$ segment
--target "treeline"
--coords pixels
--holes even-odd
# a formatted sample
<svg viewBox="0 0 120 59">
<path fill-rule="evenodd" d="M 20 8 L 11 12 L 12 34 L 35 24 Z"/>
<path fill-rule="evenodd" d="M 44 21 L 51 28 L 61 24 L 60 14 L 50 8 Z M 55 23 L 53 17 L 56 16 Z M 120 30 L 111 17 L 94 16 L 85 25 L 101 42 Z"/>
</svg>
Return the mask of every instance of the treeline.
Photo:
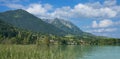
<svg viewBox="0 0 120 59">
<path fill-rule="evenodd" d="M 45 34 L 37 33 L 30 32 L 17 30 L 18 29 L 15 29 L 10 31 L 6 32 L 8 31 L 0 33 L 1 34 L 0 37 L 0 43 L 3 44 L 34 44 L 41 45 L 46 44 L 47 45 L 51 44 L 60 45 L 120 45 L 120 39 L 108 38 L 99 38 L 99 39 L 96 37 L 97 38 L 91 37 L 86 38 L 85 36 L 83 37 L 84 36 L 79 37 L 81 36 L 77 37 L 68 37 L 66 36 L 62 37 L 49 34 L 50 35 Z"/>
</svg>

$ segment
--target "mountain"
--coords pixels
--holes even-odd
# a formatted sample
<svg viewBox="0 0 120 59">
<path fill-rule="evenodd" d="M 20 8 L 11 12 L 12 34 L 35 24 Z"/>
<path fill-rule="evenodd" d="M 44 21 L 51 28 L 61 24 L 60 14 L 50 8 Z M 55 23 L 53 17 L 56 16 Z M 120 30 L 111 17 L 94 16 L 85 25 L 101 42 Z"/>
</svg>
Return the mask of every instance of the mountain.
<svg viewBox="0 0 120 59">
<path fill-rule="evenodd" d="M 90 36 L 93 34 L 89 34 L 85 32 L 84 32 L 81 30 L 79 28 L 69 21 L 57 18 L 53 19 L 41 19 L 35 16 L 24 10 L 20 9 L 16 10 L 12 10 L 0 13 L 0 19 L 2 19 L 2 21 L 6 22 L 6 23 L 14 25 L 16 27 L 27 30 L 35 32 L 38 32 L 46 34 L 63 35 L 61 36 L 68 35 L 72 35 L 83 36 L 87 35 L 87 36 L 89 35 Z"/>
<path fill-rule="evenodd" d="M 19 28 L 26 29 L 24 30 L 29 30 L 34 32 L 38 32 L 47 34 L 62 35 L 66 35 L 67 33 L 52 25 L 43 21 L 39 18 L 38 18 L 35 16 L 31 14 L 24 10 L 20 9 L 16 10 L 7 11 L 2 13 L 0 13 L 0 19 L 3 19 L 1 20 L 7 23 L 11 24 Z"/>
<path fill-rule="evenodd" d="M 69 21 L 57 18 L 53 19 L 43 19 L 43 21 L 44 21 L 55 26 L 56 27 L 70 34 L 75 35 L 82 35 L 83 33 L 83 31 L 79 29 L 79 28 Z"/>
</svg>

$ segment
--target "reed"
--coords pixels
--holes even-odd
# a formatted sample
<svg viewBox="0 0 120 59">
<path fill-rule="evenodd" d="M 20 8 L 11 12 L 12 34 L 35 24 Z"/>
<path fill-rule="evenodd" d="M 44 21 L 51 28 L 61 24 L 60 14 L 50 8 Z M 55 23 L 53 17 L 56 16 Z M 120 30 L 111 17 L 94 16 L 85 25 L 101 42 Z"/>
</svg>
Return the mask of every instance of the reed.
<svg viewBox="0 0 120 59">
<path fill-rule="evenodd" d="M 43 46 L 29 45 L 0 45 L 0 59 L 77 59 L 74 57 L 79 55 L 83 53 L 82 52 L 80 53 L 79 54 L 80 50 L 79 51 L 79 52 L 74 49 L 77 49 L 73 47 L 75 46 L 60 46 L 56 45 L 52 46 L 48 46 L 42 45 Z"/>
</svg>

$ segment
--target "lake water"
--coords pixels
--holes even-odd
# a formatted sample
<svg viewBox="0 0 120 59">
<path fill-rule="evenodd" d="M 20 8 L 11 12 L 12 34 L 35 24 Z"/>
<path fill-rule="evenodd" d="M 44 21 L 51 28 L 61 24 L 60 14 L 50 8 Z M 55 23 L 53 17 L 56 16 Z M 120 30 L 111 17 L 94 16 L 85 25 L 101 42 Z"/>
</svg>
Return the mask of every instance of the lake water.
<svg viewBox="0 0 120 59">
<path fill-rule="evenodd" d="M 80 45 L 74 46 L 75 45 L 71 46 L 63 46 L 59 47 L 59 49 L 55 52 L 52 54 L 54 54 L 55 57 L 57 54 L 55 55 L 54 53 L 58 53 L 57 52 L 61 55 L 58 57 L 64 57 L 61 59 L 120 59 L 120 46 L 78 46 Z M 57 49 L 50 47 L 55 50 Z"/>
</svg>

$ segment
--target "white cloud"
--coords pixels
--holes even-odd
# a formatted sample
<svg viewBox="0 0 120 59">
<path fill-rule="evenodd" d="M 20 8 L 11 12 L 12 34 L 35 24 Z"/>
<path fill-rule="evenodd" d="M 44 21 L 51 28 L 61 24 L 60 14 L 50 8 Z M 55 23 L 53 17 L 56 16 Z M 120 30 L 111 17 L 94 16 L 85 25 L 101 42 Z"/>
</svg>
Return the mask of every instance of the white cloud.
<svg viewBox="0 0 120 59">
<path fill-rule="evenodd" d="M 117 30 L 117 28 L 98 28 L 100 29 L 95 29 L 87 31 L 87 32 L 96 33 L 109 32 L 113 32 Z"/>
<path fill-rule="evenodd" d="M 120 24 L 120 21 L 115 22 L 115 20 L 113 23 L 113 21 L 109 19 L 105 19 L 103 20 L 102 20 L 97 23 L 97 21 L 93 21 L 92 24 L 92 28 L 91 29 L 93 30 L 89 30 L 86 32 L 96 33 L 100 33 L 111 32 L 115 32 L 115 31 L 119 29 L 117 28 L 115 28 L 116 25 Z M 113 27 L 114 26 L 114 29 Z"/>
<path fill-rule="evenodd" d="M 101 8 L 102 6 L 100 2 L 96 2 L 92 3 L 87 3 L 84 5 L 90 6 L 96 8 Z"/>
<path fill-rule="evenodd" d="M 104 3 L 105 6 L 111 6 L 116 5 L 116 0 L 106 0 Z"/>
<path fill-rule="evenodd" d="M 75 5 L 74 8 L 69 8 L 71 7 L 67 6 L 60 8 L 55 9 L 51 14 L 53 17 L 57 17 L 66 18 L 74 18 L 78 17 L 77 18 L 83 17 L 87 17 L 90 18 L 88 17 L 95 18 L 93 17 L 106 18 L 112 18 L 116 16 L 117 14 L 117 12 L 116 11 L 111 9 L 112 8 L 107 7 L 97 8 L 95 6 L 95 8 L 91 6 L 89 6 L 86 4 L 77 4 L 79 5 Z"/>
<path fill-rule="evenodd" d="M 70 8 L 69 6 L 64 7 L 55 9 L 53 13 L 50 14 L 60 17 L 74 18 L 88 17 L 87 18 L 91 17 L 90 18 L 98 17 L 101 18 L 101 17 L 104 18 L 112 18 L 116 16 L 117 14 L 117 12 L 116 11 L 111 9 L 112 8 L 106 7 L 97 8 L 92 6 L 94 5 L 90 6 L 88 5 L 90 4 L 82 4 L 80 3 L 76 5 L 75 4 L 74 8 Z"/>
<path fill-rule="evenodd" d="M 8 7 L 14 9 L 24 9 L 25 7 L 23 5 L 19 4 L 4 4 Z"/>
<path fill-rule="evenodd" d="M 115 6 L 110 8 L 116 11 L 117 12 L 117 16 L 120 17 L 120 6 L 115 5 L 117 6 Z"/>
<path fill-rule="evenodd" d="M 71 12 L 71 8 L 69 6 L 65 6 L 67 7 L 57 8 L 53 13 L 52 11 L 51 16 L 57 18 L 55 17 L 60 18 L 71 18 L 73 16 Z"/>
<path fill-rule="evenodd" d="M 92 26 L 93 28 L 97 28 L 98 26 L 97 22 L 95 21 L 93 21 Z"/>
<path fill-rule="evenodd" d="M 23 9 L 27 7 L 19 3 L 24 2 L 28 2 L 28 0 L 0 0 L 0 4 L 1 2 L 0 6 L 5 6 L 12 9 Z"/>
<path fill-rule="evenodd" d="M 37 3 L 33 4 L 30 4 L 28 8 L 25 10 L 33 14 L 37 15 L 46 13 L 48 11 L 40 4 L 35 4 Z"/>
<path fill-rule="evenodd" d="M 82 4 L 80 3 L 74 6 L 74 8 L 72 8 L 68 6 L 65 7 L 64 5 L 64 7 L 55 9 L 53 13 L 51 14 L 54 14 L 60 17 L 74 18 L 88 17 L 89 19 L 89 17 L 92 18 L 99 18 L 97 17 L 102 18 L 112 18 L 117 16 L 119 10 L 118 10 L 116 6 L 108 7 L 103 5 L 98 2 L 94 3 L 93 4 L 91 3 Z M 107 4 L 107 1 L 104 3 Z M 112 2 L 111 6 L 113 4 Z"/>
<path fill-rule="evenodd" d="M 73 10 L 74 15 L 77 15 L 78 17 L 82 17 L 80 16 L 85 17 L 106 17 L 111 18 L 116 16 L 117 12 L 107 7 L 99 8 L 94 8 L 94 7 L 83 4 L 79 4 L 75 6 Z"/>
<path fill-rule="evenodd" d="M 44 4 L 43 7 L 48 10 L 51 10 L 53 6 L 49 4 Z"/>
<path fill-rule="evenodd" d="M 108 27 L 112 25 L 113 25 L 113 21 L 106 19 L 105 19 L 101 21 L 100 20 L 99 27 Z"/>
<path fill-rule="evenodd" d="M 24 9 L 27 11 L 28 11 L 28 12 L 33 14 L 40 18 L 52 18 L 51 13 L 50 15 L 49 11 L 52 10 L 52 5 L 48 4 L 44 4 L 36 3 L 32 3 L 34 4 L 30 4 L 29 6 L 26 6 L 28 7 Z"/>
<path fill-rule="evenodd" d="M 104 28 L 111 27 L 115 26 L 113 27 L 120 25 L 120 21 L 113 21 L 109 19 L 103 19 L 105 20 L 101 20 L 98 22 L 94 20 L 92 23 L 92 25 L 88 27 L 97 28 Z"/>
<path fill-rule="evenodd" d="M 102 5 L 98 2 L 94 3 L 93 4 L 91 3 L 82 4 L 80 3 L 74 6 L 74 8 L 72 8 L 69 6 L 64 6 L 60 8 L 54 8 L 53 10 L 52 7 L 52 5 L 48 4 L 39 4 L 35 3 L 37 4 L 32 4 L 29 6 L 28 7 L 26 10 L 31 13 L 35 15 L 40 15 L 37 17 L 41 17 L 41 15 L 46 17 L 45 14 L 46 14 L 48 19 L 48 17 L 53 18 L 57 18 L 55 17 L 60 18 L 69 18 L 67 19 L 72 18 L 78 18 L 85 17 L 90 18 L 88 17 L 93 18 L 99 18 L 97 17 L 102 18 L 110 18 L 117 17 L 115 16 L 119 13 L 118 12 L 117 10 L 119 10 L 114 8 L 108 7 L 101 7 L 104 5 Z M 50 10 L 51 10 L 52 9 L 52 10 L 52 12 L 47 12 Z M 107 4 L 107 0 L 106 3 L 104 4 Z"/>
<path fill-rule="evenodd" d="M 95 21 L 92 22 L 92 28 L 102 28 L 109 27 L 115 24 L 114 23 L 114 22 L 108 19 L 104 19 L 104 20 L 99 21 L 99 23 L 98 23 Z"/>
</svg>

